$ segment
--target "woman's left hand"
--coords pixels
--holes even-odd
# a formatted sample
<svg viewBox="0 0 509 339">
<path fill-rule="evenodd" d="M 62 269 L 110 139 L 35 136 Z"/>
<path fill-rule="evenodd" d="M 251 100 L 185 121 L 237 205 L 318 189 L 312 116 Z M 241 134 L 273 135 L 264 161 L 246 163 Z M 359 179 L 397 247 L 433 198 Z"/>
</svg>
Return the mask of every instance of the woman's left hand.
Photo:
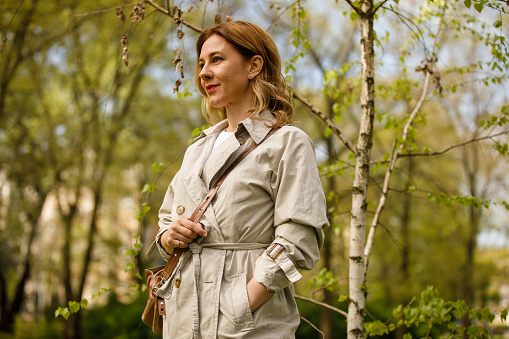
<svg viewBox="0 0 509 339">
<path fill-rule="evenodd" d="M 193 240 L 199 236 L 206 237 L 207 234 L 201 223 L 195 223 L 190 220 L 186 218 L 178 218 L 172 224 L 161 236 L 160 241 L 161 244 L 167 253 L 172 253 L 172 250 L 176 247 L 182 248 L 186 248 Z"/>
<path fill-rule="evenodd" d="M 251 312 L 254 312 L 258 308 L 274 294 L 274 292 L 267 291 L 266 287 L 256 281 L 254 277 L 247 283 L 247 290 L 249 305 L 250 303 Z"/>
</svg>

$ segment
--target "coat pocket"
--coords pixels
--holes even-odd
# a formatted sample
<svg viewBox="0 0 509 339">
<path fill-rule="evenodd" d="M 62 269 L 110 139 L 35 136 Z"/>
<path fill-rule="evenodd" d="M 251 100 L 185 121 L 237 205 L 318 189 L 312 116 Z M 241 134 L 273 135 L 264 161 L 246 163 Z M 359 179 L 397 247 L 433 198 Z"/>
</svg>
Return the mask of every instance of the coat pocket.
<svg viewBox="0 0 509 339">
<path fill-rule="evenodd" d="M 236 275 L 231 278 L 231 294 L 233 310 L 234 315 L 237 328 L 241 331 L 250 331 L 254 329 L 254 322 L 252 313 L 249 304 L 247 293 L 247 281 L 245 272 L 240 274 Z"/>
</svg>

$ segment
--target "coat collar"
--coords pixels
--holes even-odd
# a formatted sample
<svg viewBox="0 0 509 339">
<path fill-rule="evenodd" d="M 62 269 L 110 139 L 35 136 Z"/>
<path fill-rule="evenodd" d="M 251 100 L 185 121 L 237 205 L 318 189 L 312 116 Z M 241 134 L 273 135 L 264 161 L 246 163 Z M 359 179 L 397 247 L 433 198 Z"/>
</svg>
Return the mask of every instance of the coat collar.
<svg viewBox="0 0 509 339">
<path fill-rule="evenodd" d="M 242 125 L 245 129 L 257 144 L 261 142 L 265 137 L 271 129 L 270 125 L 276 121 L 276 117 L 268 110 L 264 110 L 263 112 L 259 113 L 254 113 L 252 117 L 247 118 L 239 123 L 239 127 L 236 132 L 238 132 L 242 129 L 241 127 Z M 195 141 L 215 133 L 219 133 L 225 129 L 228 125 L 228 121 L 225 119 L 217 124 L 202 131 Z"/>
</svg>

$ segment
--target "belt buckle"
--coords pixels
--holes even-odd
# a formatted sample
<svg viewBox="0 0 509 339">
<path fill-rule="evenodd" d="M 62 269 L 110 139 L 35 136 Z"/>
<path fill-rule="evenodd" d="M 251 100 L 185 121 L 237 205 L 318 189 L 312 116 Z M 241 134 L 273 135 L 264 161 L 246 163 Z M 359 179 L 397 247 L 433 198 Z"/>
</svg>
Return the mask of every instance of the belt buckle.
<svg viewBox="0 0 509 339">
<path fill-rule="evenodd" d="M 282 245 L 277 243 L 273 243 L 267 250 L 267 254 L 271 259 L 276 260 L 276 259 L 285 249 L 286 248 Z"/>
</svg>

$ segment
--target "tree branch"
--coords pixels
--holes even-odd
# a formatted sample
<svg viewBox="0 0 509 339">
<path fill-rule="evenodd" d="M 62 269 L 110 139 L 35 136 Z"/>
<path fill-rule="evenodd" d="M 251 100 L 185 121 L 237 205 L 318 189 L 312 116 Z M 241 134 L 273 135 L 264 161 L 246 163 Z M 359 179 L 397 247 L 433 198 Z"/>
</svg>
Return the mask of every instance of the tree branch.
<svg viewBox="0 0 509 339">
<path fill-rule="evenodd" d="M 372 13 L 375 14 L 379 8 L 380 8 L 389 0 L 383 0 L 380 4 L 373 9 Z"/>
<path fill-rule="evenodd" d="M 294 294 L 294 297 L 297 299 L 309 302 L 329 309 L 344 316 L 345 318 L 349 315 L 346 312 L 332 306 L 328 304 L 309 298 Z"/>
<path fill-rule="evenodd" d="M 204 30 L 200 28 L 194 25 L 193 25 L 186 21 L 181 19 L 179 16 L 175 16 L 172 14 L 167 10 L 159 5 L 155 3 L 151 0 L 145 0 L 146 4 L 147 3 L 153 7 L 157 10 L 171 17 L 175 20 L 175 19 L 179 20 L 182 24 L 190 28 L 195 31 L 195 32 L 200 33 Z"/>
<path fill-rule="evenodd" d="M 308 320 L 305 318 L 301 316 L 302 321 L 303 320 L 307 323 L 314 329 L 321 334 L 323 339 L 325 339 L 325 335 L 324 332 L 319 329 L 313 324 Z"/>
<path fill-rule="evenodd" d="M 295 90 L 291 89 L 293 96 L 300 101 L 306 106 L 326 124 L 340 140 L 344 143 L 346 147 L 352 151 L 352 153 L 357 154 L 357 150 L 355 145 L 348 139 L 332 121 L 330 118 L 329 118 L 322 112 L 313 104 L 308 100 L 298 93 Z"/>
<path fill-rule="evenodd" d="M 296 4 L 297 4 L 298 1 L 296 1 L 290 5 L 286 7 L 286 9 L 282 11 L 275 17 L 271 20 L 271 24 L 267 29 L 266 31 L 268 32 L 273 26 L 280 17 Z"/>
<path fill-rule="evenodd" d="M 403 157 L 424 156 L 432 156 L 441 155 L 453 149 L 463 146 L 468 145 L 468 144 L 493 138 L 503 135 L 509 135 L 509 130 L 505 130 L 505 131 L 487 136 L 474 138 L 458 144 L 451 145 L 439 151 L 431 152 L 421 152 L 411 153 L 399 154 L 399 157 Z"/>
<path fill-rule="evenodd" d="M 364 264 L 364 271 L 367 275 L 370 254 L 373 246 L 375 233 L 377 226 L 386 203 L 389 189 L 389 185 L 396 162 L 401 154 L 397 152 L 398 143 L 395 141 L 390 160 L 389 167 L 386 172 L 382 193 L 375 215 L 372 221 L 364 252 L 365 259 Z M 408 136 L 409 129 L 424 101 L 426 97 L 433 66 L 436 60 L 434 56 L 435 49 L 437 45 L 443 22 L 443 15 L 438 27 L 433 47 L 432 54 L 424 68 L 426 73 L 425 82 L 422 91 L 421 96 L 404 127 L 402 136 L 403 142 L 399 144 L 399 148 L 403 148 Z"/>
<path fill-rule="evenodd" d="M 355 6 L 351 1 L 352 0 L 345 0 L 359 16 L 362 13 L 360 9 Z"/>
</svg>

